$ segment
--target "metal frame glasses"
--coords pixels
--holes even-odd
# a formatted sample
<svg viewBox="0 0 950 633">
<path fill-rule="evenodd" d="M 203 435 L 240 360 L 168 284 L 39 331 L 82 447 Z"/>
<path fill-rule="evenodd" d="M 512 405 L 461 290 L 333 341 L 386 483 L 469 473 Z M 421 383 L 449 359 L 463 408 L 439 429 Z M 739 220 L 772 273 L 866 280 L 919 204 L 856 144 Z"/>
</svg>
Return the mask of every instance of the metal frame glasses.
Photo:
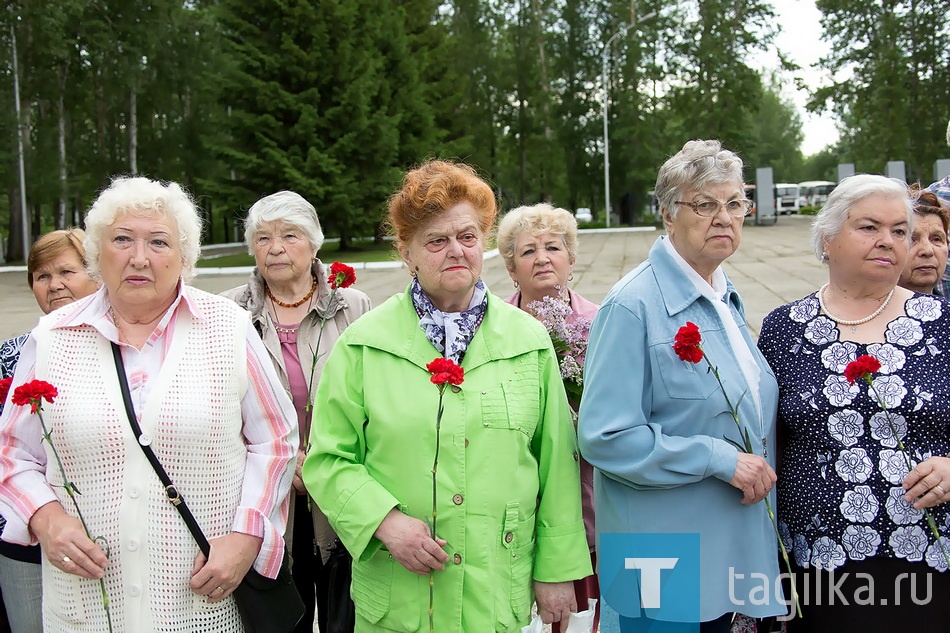
<svg viewBox="0 0 950 633">
<path fill-rule="evenodd" d="M 726 210 L 729 215 L 736 218 L 740 218 L 748 216 L 751 212 L 753 201 L 745 198 L 731 200 L 724 202 L 710 198 L 704 198 L 694 202 L 680 201 L 675 201 L 676 204 L 687 206 L 691 208 L 696 214 L 702 217 L 711 218 L 718 214 L 721 208 Z"/>
</svg>

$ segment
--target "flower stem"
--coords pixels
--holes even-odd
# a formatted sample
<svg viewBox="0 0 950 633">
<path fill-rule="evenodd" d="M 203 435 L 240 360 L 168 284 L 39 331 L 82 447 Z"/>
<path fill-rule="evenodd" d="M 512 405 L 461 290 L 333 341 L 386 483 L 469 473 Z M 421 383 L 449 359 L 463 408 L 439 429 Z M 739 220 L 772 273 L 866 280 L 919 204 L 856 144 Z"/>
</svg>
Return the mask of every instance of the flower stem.
<svg viewBox="0 0 950 633">
<path fill-rule="evenodd" d="M 434 458 L 432 470 L 432 513 L 430 527 L 430 535 L 432 540 L 436 540 L 437 515 L 437 471 L 440 448 L 440 435 L 441 421 L 443 414 L 443 399 L 445 388 L 445 383 L 439 385 L 439 405 L 436 424 L 436 440 Z M 434 570 L 430 568 L 429 575 L 429 608 L 428 613 L 430 633 L 434 633 Z"/>
<path fill-rule="evenodd" d="M 308 400 L 305 408 L 305 412 L 310 412 L 313 408 L 313 383 L 316 365 L 320 356 L 319 357 L 320 344 L 327 319 L 329 308 L 335 295 L 337 288 L 332 288 L 328 299 L 327 308 L 322 316 L 316 346 L 310 348 L 312 355 L 312 360 L 308 385 Z"/>
<path fill-rule="evenodd" d="M 777 525 L 777 518 L 772 509 L 768 495 L 764 500 L 766 505 L 767 513 L 771 521 L 790 580 L 791 593 L 797 616 L 801 619 L 802 615 L 801 605 L 798 597 L 794 574 L 792 570 L 787 550 Z M 755 454 L 747 430 L 742 424 L 737 411 L 732 404 L 721 379 L 717 368 L 713 365 L 703 350 L 703 357 L 718 383 L 731 414 L 739 432 L 746 453 Z"/>
<path fill-rule="evenodd" d="M 89 540 L 98 543 L 99 539 L 93 538 L 75 497 L 76 489 L 68 479 L 63 465 L 57 449 L 53 441 L 49 430 L 45 423 L 42 413 L 42 408 L 37 405 L 36 412 L 38 417 L 43 431 L 43 435 L 51 448 L 63 481 L 63 486 L 69 496 L 78 517 L 84 529 L 86 535 Z M 108 631 L 111 633 L 113 631 L 108 597 L 105 586 L 104 578 L 100 578 L 99 582 L 103 605 L 107 619 Z M 108 546 L 106 542 L 105 552 L 108 557 Z"/>
<path fill-rule="evenodd" d="M 904 459 L 909 474 L 914 468 L 911 460 L 893 422 L 888 408 L 876 388 L 872 379 L 869 374 L 865 374 L 864 378 L 874 395 L 874 399 L 884 412 L 887 423 L 901 453 Z M 939 548 L 949 568 L 950 568 L 950 555 L 945 548 L 935 521 L 931 513 L 928 508 L 922 508 L 929 528 L 934 536 L 936 544 Z"/>
</svg>

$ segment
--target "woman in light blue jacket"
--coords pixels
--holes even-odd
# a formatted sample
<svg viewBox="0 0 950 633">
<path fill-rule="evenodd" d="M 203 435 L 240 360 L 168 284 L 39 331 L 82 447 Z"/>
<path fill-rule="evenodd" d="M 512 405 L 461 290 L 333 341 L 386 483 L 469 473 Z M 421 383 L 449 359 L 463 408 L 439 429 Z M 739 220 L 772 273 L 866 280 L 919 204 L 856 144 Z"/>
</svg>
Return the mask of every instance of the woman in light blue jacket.
<svg viewBox="0 0 950 633">
<path fill-rule="evenodd" d="M 741 159 L 715 141 L 691 141 L 661 167 L 656 188 L 668 234 L 657 239 L 646 261 L 622 279 L 607 296 L 592 326 L 585 370 L 585 390 L 580 411 L 579 442 L 583 456 L 595 467 L 595 495 L 601 586 L 605 601 L 601 630 L 606 631 L 678 630 L 676 623 L 698 622 L 701 633 L 727 631 L 735 613 L 764 618 L 787 612 L 778 578 L 777 538 L 763 502 L 775 483 L 774 448 L 777 391 L 776 379 L 750 337 L 740 297 L 720 265 L 738 248 L 744 219 L 752 204 L 744 195 Z M 671 572 L 660 571 L 660 609 L 641 602 L 625 588 L 653 583 L 649 572 L 628 569 L 637 551 L 618 548 L 609 533 L 662 535 L 647 550 L 645 556 L 679 558 Z M 703 362 L 696 364 L 679 359 L 673 348 L 675 334 L 689 321 L 698 325 L 705 354 L 718 369 L 724 388 L 750 438 L 754 453 L 740 452 L 733 443 L 742 441 L 720 385 Z M 698 534 L 698 555 L 673 547 L 673 555 L 663 549 L 674 533 Z M 683 575 L 687 591 L 667 595 Z"/>
</svg>

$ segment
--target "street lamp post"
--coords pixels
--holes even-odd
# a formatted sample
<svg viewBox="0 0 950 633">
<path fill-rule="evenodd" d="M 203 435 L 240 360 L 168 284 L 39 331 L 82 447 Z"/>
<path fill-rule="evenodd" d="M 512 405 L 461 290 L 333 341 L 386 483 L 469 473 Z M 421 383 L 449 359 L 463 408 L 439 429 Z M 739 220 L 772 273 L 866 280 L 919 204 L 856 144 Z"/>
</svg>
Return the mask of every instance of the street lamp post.
<svg viewBox="0 0 950 633">
<path fill-rule="evenodd" d="M 609 86 L 608 81 L 608 65 L 610 48 L 615 39 L 627 33 L 630 29 L 636 27 L 637 21 L 634 2 L 632 8 L 630 24 L 624 26 L 616 33 L 609 38 L 604 45 L 602 55 L 603 115 L 604 167 L 606 222 L 606 228 L 610 229 L 611 215 L 609 172 L 609 150 L 608 117 Z M 638 21 L 642 22 L 653 17 L 656 12 L 650 12 Z"/>
</svg>

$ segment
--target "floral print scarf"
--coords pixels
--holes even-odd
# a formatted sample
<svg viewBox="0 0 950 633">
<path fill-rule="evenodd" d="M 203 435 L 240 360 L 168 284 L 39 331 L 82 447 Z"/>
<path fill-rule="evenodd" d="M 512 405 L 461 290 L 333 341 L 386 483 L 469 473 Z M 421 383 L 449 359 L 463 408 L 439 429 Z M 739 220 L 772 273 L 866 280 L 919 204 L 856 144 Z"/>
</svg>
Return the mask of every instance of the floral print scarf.
<svg viewBox="0 0 950 633">
<path fill-rule="evenodd" d="M 468 347 L 484 317 L 487 309 L 488 294 L 487 287 L 479 277 L 474 288 L 473 296 L 468 309 L 462 312 L 442 312 L 435 307 L 420 285 L 418 279 L 414 277 L 410 289 L 410 294 L 415 309 L 420 319 L 420 326 L 427 338 L 439 352 L 442 352 L 444 356 L 460 364 Z"/>
</svg>

